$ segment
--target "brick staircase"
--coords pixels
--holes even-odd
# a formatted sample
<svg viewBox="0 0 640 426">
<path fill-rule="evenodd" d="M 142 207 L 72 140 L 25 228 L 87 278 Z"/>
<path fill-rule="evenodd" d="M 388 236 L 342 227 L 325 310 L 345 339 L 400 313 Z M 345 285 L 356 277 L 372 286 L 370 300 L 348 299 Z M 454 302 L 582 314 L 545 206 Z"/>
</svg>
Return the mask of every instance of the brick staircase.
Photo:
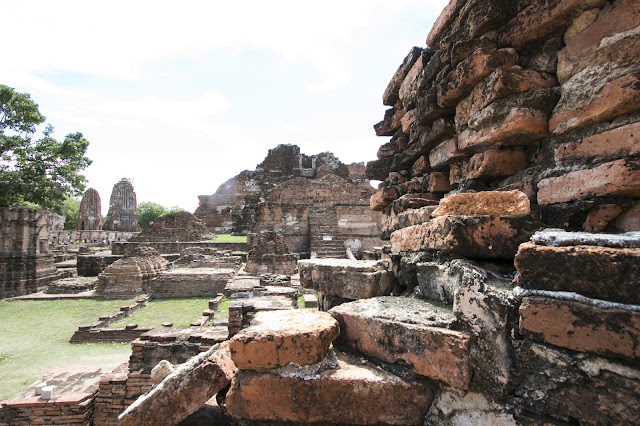
<svg viewBox="0 0 640 426">
<path fill-rule="evenodd" d="M 310 251 L 316 254 L 316 258 L 345 258 L 346 256 L 344 241 L 338 232 L 337 223 L 338 222 L 335 208 L 329 207 L 312 207 L 309 212 L 310 246 Z M 331 237 L 330 240 L 324 237 Z"/>
</svg>

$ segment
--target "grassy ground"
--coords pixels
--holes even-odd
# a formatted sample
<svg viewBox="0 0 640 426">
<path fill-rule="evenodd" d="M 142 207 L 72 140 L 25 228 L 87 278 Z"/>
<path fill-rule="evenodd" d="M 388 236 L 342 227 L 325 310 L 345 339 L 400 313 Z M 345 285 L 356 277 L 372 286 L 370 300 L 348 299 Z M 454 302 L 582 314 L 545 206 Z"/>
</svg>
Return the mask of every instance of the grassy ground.
<svg viewBox="0 0 640 426">
<path fill-rule="evenodd" d="M 104 371 L 109 371 L 122 363 L 127 362 L 131 352 L 130 344 L 68 344 L 69 340 L 79 325 L 95 321 L 101 315 L 106 315 L 118 311 L 120 306 L 132 304 L 133 300 L 98 301 L 94 300 L 62 300 L 58 301 L 0 301 L 0 400 L 11 397 L 23 390 L 53 368 L 69 366 L 102 366 Z"/>
<path fill-rule="evenodd" d="M 226 243 L 246 243 L 247 241 L 247 237 L 245 236 L 238 236 L 227 234 L 217 234 L 214 238 L 209 241 L 215 242 Z"/>
<path fill-rule="evenodd" d="M 156 327 L 161 326 L 163 322 L 173 322 L 174 326 L 188 326 L 190 323 L 199 319 L 203 311 L 208 308 L 208 301 L 212 298 L 206 297 L 198 298 L 155 299 L 148 303 L 148 306 L 143 308 L 132 315 L 118 322 L 111 325 L 111 327 L 124 327 L 125 324 L 135 323 L 142 327 Z"/>
</svg>

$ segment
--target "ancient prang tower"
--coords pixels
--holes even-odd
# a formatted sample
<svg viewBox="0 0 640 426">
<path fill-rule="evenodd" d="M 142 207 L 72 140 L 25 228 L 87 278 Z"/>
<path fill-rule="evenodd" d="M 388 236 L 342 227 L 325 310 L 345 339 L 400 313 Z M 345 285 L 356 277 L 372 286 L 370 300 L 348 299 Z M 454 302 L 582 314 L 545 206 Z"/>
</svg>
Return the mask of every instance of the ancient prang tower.
<svg viewBox="0 0 640 426">
<path fill-rule="evenodd" d="M 98 191 L 90 187 L 84 194 L 80 204 L 78 218 L 76 222 L 76 230 L 102 230 L 101 207 L 101 200 Z"/>
<path fill-rule="evenodd" d="M 114 231 L 139 232 L 140 228 L 138 224 L 136 208 L 137 206 L 136 195 L 131 181 L 123 177 L 119 182 L 114 185 L 110 199 L 109 210 L 103 226 L 103 230 Z"/>
</svg>

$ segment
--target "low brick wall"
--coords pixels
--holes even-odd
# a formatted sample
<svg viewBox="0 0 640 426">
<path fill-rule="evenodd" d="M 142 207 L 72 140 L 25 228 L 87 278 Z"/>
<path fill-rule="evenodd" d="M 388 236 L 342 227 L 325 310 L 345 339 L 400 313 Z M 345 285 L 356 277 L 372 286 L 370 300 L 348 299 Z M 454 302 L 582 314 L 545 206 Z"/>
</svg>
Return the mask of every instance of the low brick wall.
<svg viewBox="0 0 640 426">
<path fill-rule="evenodd" d="M 114 328 L 110 329 L 106 327 L 127 317 L 141 309 L 147 304 L 149 297 L 144 296 L 137 299 L 135 304 L 128 306 L 122 306 L 119 311 L 111 315 L 102 316 L 95 322 L 88 324 L 81 325 L 71 338 L 69 343 L 106 342 L 131 342 L 147 331 L 151 330 L 151 328 L 134 326 L 122 328 Z"/>
<path fill-rule="evenodd" d="M 175 268 L 164 272 L 154 280 L 150 281 L 148 291 L 151 297 L 156 298 L 187 297 L 204 297 L 209 296 L 214 297 L 223 292 L 228 282 L 235 274 L 232 269 L 198 268 Z"/>
<path fill-rule="evenodd" d="M 207 241 L 203 241 L 199 242 L 114 242 L 112 245 L 112 254 L 117 255 L 130 255 L 137 246 L 147 246 L 152 247 L 160 253 L 180 253 L 183 249 L 193 247 L 205 248 L 222 250 L 243 251 L 247 251 L 249 248 L 247 243 L 218 243 Z"/>
<path fill-rule="evenodd" d="M 97 394 L 95 398 L 93 424 L 95 426 L 116 425 L 118 416 L 129 406 L 138 399 L 139 396 L 149 391 L 153 384 L 150 374 L 128 373 L 121 373 L 109 376 L 100 382 Z"/>
</svg>

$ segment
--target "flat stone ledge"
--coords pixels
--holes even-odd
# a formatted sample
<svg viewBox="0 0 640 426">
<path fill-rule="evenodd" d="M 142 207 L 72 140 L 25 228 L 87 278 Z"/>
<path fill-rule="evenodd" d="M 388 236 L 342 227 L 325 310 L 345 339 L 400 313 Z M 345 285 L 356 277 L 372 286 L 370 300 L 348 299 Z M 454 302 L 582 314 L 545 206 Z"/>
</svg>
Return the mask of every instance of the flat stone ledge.
<svg viewBox="0 0 640 426">
<path fill-rule="evenodd" d="M 570 232 L 560 229 L 555 229 L 551 228 L 536 232 L 531 238 L 531 241 L 537 245 L 557 247 L 583 245 L 608 247 L 615 248 L 640 248 L 640 232 L 629 232 L 622 234 L 609 234 L 582 232 Z"/>
</svg>

